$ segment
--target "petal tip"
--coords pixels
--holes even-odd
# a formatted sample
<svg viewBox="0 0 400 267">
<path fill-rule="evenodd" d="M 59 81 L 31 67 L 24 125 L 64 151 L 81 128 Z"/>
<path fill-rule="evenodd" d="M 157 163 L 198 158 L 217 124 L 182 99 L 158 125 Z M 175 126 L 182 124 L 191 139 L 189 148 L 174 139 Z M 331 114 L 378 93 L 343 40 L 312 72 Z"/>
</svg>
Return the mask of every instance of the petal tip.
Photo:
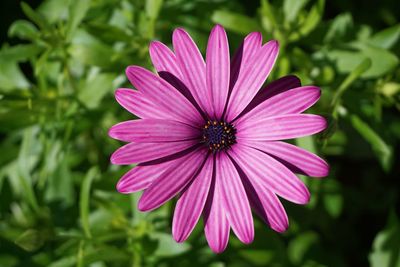
<svg viewBox="0 0 400 267">
<path fill-rule="evenodd" d="M 184 28 L 180 27 L 176 28 L 173 32 L 173 38 L 178 34 L 182 34 L 187 35 L 187 33 Z"/>
<path fill-rule="evenodd" d="M 131 193 L 129 190 L 128 191 L 125 185 L 125 181 L 122 179 L 120 179 L 117 184 L 116 186 L 116 190 L 120 193 L 122 194 L 126 194 Z"/>
<path fill-rule="evenodd" d="M 288 222 L 287 224 L 281 225 L 271 226 L 271 228 L 275 231 L 279 233 L 284 233 L 288 230 L 289 226 Z"/>
<path fill-rule="evenodd" d="M 220 254 L 225 251 L 226 247 L 226 245 L 222 245 L 220 246 L 210 246 L 211 249 L 214 253 L 219 254 Z"/>
<path fill-rule="evenodd" d="M 116 153 L 115 151 L 111 156 L 110 159 L 111 164 L 117 165 L 116 164 L 116 160 L 117 162 L 116 156 L 117 158 Z"/>
<path fill-rule="evenodd" d="M 160 48 L 161 47 L 165 45 L 161 42 L 157 40 L 154 40 L 150 42 L 149 46 L 149 50 L 150 54 L 154 54 L 152 53 L 157 52 L 155 50 Z"/>
<path fill-rule="evenodd" d="M 253 38 L 258 39 L 260 41 L 262 40 L 262 36 L 261 32 L 252 32 L 246 36 L 244 40 L 247 40 Z"/>
<path fill-rule="evenodd" d="M 224 27 L 220 24 L 217 24 L 213 27 L 212 32 L 215 30 L 221 31 L 225 31 Z"/>
<path fill-rule="evenodd" d="M 114 94 L 115 98 L 117 101 L 118 102 L 120 101 L 123 96 L 123 95 L 128 93 L 129 92 L 128 89 L 120 88 L 119 88 L 115 90 Z"/>
<path fill-rule="evenodd" d="M 299 200 L 298 204 L 303 205 L 305 205 L 309 203 L 311 198 L 311 195 L 309 191 L 307 189 L 304 193 L 304 194 L 300 200 Z"/>
<path fill-rule="evenodd" d="M 138 66 L 134 65 L 129 65 L 131 66 L 126 67 L 125 72 L 128 77 L 129 77 L 129 75 L 133 76 L 137 76 L 138 75 L 138 71 L 145 70 L 143 67 Z"/>
<path fill-rule="evenodd" d="M 135 72 L 137 68 L 138 67 L 132 66 L 128 66 L 128 68 L 127 66 L 125 70 L 126 78 L 127 76 L 129 80 L 135 77 Z"/>
<path fill-rule="evenodd" d="M 178 235 L 176 232 L 173 232 L 173 239 L 178 243 L 182 243 L 188 238 L 186 237 L 182 234 L 182 233 Z"/>
<path fill-rule="evenodd" d="M 273 49 L 277 52 L 279 49 L 279 42 L 276 40 L 271 40 L 270 42 L 273 47 Z"/>
<path fill-rule="evenodd" d="M 329 175 L 330 171 L 330 167 L 328 163 L 324 161 L 322 163 L 323 165 L 321 173 L 321 178 L 323 177 L 327 177 Z"/>
<path fill-rule="evenodd" d="M 114 139 L 118 139 L 117 138 L 115 131 L 115 127 L 114 129 L 115 125 L 111 127 L 110 128 L 108 131 L 108 136 Z"/>
<path fill-rule="evenodd" d="M 247 245 L 251 244 L 254 240 L 254 233 L 252 234 L 248 234 L 247 236 L 240 240 L 241 242 Z"/>
<path fill-rule="evenodd" d="M 322 127 L 321 131 L 322 131 L 328 128 L 328 122 L 327 118 L 326 118 L 322 116 L 320 116 L 321 120 L 321 125 L 322 123 L 321 127 Z"/>
<path fill-rule="evenodd" d="M 142 212 L 145 212 L 150 210 L 150 209 L 146 203 L 143 203 L 145 202 L 141 199 L 143 199 L 143 194 L 142 197 L 139 201 L 138 206 L 138 210 Z"/>
</svg>

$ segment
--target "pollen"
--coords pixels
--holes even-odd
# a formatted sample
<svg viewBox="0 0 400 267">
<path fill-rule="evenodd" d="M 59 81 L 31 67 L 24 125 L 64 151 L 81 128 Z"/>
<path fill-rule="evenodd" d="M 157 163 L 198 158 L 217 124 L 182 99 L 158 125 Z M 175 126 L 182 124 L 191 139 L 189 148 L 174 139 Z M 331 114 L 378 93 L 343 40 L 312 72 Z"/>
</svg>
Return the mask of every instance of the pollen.
<svg viewBox="0 0 400 267">
<path fill-rule="evenodd" d="M 203 128 L 202 142 L 208 147 L 210 151 L 215 152 L 228 149 L 234 144 L 236 143 L 235 132 L 236 134 L 236 129 L 230 124 L 223 121 L 217 121 L 207 121 Z"/>
</svg>

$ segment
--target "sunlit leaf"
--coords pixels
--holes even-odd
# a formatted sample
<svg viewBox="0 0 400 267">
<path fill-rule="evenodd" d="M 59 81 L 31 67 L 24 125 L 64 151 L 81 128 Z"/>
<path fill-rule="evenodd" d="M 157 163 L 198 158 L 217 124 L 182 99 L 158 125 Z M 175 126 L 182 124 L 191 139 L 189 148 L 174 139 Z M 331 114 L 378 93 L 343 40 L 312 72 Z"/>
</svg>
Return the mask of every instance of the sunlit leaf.
<svg viewBox="0 0 400 267">
<path fill-rule="evenodd" d="M 368 45 L 362 44 L 356 44 L 353 49 L 353 51 L 349 50 L 334 50 L 330 51 L 328 57 L 332 59 L 337 65 L 339 71 L 343 73 L 351 72 L 354 68 L 367 58 L 371 59 L 371 66 L 368 71 L 366 71 L 361 77 L 370 78 L 377 77 L 387 73 L 395 68 L 398 64 L 398 59 L 395 55 L 390 52 L 386 50 Z"/>
<path fill-rule="evenodd" d="M 107 73 L 102 73 L 100 74 L 94 73 L 94 75 L 89 76 L 87 80 L 82 87 L 80 93 L 79 91 L 78 97 L 83 104 L 89 108 L 93 109 L 98 107 L 103 97 L 108 93 L 114 91 L 113 82 L 116 77 L 115 74 Z"/>
<path fill-rule="evenodd" d="M 371 146 L 379 160 L 382 166 L 386 171 L 391 167 L 393 153 L 392 149 L 373 129 L 365 122 L 358 116 L 353 114 L 350 118 L 352 125 L 359 133 Z"/>
<path fill-rule="evenodd" d="M 256 20 L 247 16 L 240 14 L 228 11 L 220 10 L 214 12 L 212 16 L 212 20 L 216 23 L 218 23 L 230 30 L 241 34 L 248 34 L 249 32 L 258 31 L 260 30 L 260 27 Z"/>
<path fill-rule="evenodd" d="M 290 242 L 288 248 L 288 254 L 290 259 L 293 264 L 298 265 L 301 263 L 304 258 L 305 255 L 312 245 L 316 243 L 318 240 L 318 236 L 316 233 L 312 232 L 305 232 L 299 235 Z"/>
<path fill-rule="evenodd" d="M 398 238 L 400 235 L 400 224 L 397 218 L 393 215 L 387 227 L 378 233 L 375 238 L 373 243 L 373 247 L 372 251 L 369 256 L 369 260 L 372 267 L 400 267 L 400 239 Z"/>
<path fill-rule="evenodd" d="M 78 31 L 75 35 L 71 45 L 69 49 L 69 53 L 71 54 L 74 59 L 87 65 L 96 65 L 102 67 L 106 67 L 111 64 L 109 55 L 113 54 L 112 48 L 108 46 L 86 32 L 84 31 Z"/>
<path fill-rule="evenodd" d="M 30 22 L 25 20 L 18 20 L 14 22 L 13 22 L 8 31 L 8 35 L 11 37 L 17 37 L 21 39 L 31 40 L 35 40 L 39 35 L 38 29 Z"/>
<path fill-rule="evenodd" d="M 389 49 L 393 47 L 398 41 L 400 37 L 400 25 L 396 25 L 389 28 L 383 30 L 377 33 L 370 38 L 369 41 L 370 44 L 384 49 Z"/>
<path fill-rule="evenodd" d="M 21 71 L 17 63 L 18 62 L 9 61 L 7 62 L 2 62 L 2 64 L 0 64 L 0 89 L 6 91 L 8 91 L 12 89 L 21 88 L 27 88 L 31 85 L 30 84 Z"/>
<path fill-rule="evenodd" d="M 90 6 L 91 1 L 89 0 L 71 0 L 70 3 L 69 9 L 69 13 L 70 19 L 68 20 L 67 29 L 67 36 L 72 36 L 78 26 L 82 21 L 84 19 L 85 15 L 88 10 Z"/>
<path fill-rule="evenodd" d="M 94 179 L 98 174 L 98 170 L 97 167 L 92 167 L 88 172 L 86 176 L 82 182 L 82 186 L 81 188 L 79 204 L 80 206 L 80 216 L 82 227 L 86 236 L 86 237 L 90 238 L 91 234 L 89 222 L 89 211 L 90 195 L 90 191 L 91 185 Z"/>
<path fill-rule="evenodd" d="M 153 20 L 157 18 L 163 4 L 163 0 L 149 0 L 145 2 L 145 10 L 148 17 Z"/>
<path fill-rule="evenodd" d="M 299 12 L 309 1 L 310 0 L 285 0 L 283 6 L 283 10 L 285 17 L 285 19 L 290 22 L 291 22 L 296 19 L 297 16 Z"/>
<path fill-rule="evenodd" d="M 323 14 L 325 4 L 325 0 L 319 0 L 314 4 L 309 12 L 306 16 L 304 21 L 299 27 L 296 31 L 292 32 L 289 38 L 291 41 L 295 41 L 301 38 L 302 37 L 306 36 L 317 26 L 321 19 Z"/>
<path fill-rule="evenodd" d="M 332 22 L 325 36 L 324 41 L 328 43 L 331 42 L 337 42 L 335 43 L 342 41 L 343 39 L 346 35 L 347 34 L 352 31 L 353 25 L 353 19 L 350 13 L 345 13 L 343 14 L 339 14 Z"/>
<path fill-rule="evenodd" d="M 178 243 L 174 240 L 170 234 L 167 234 L 159 232 L 156 232 L 151 234 L 151 238 L 152 238 L 158 241 L 158 245 L 156 250 L 155 250 L 154 254 L 160 257 L 169 257 L 178 255 L 183 253 L 190 249 L 190 245 L 187 243 Z"/>
<path fill-rule="evenodd" d="M 48 30 L 50 27 L 49 23 L 46 20 L 43 15 L 40 14 L 34 10 L 26 3 L 25 2 L 21 2 L 21 7 L 26 16 L 42 29 Z"/>
<path fill-rule="evenodd" d="M 27 251 L 34 251 L 40 248 L 44 243 L 44 239 L 45 235 L 37 230 L 33 229 L 30 229 L 26 231 L 15 240 L 15 243 L 22 248 Z"/>
</svg>

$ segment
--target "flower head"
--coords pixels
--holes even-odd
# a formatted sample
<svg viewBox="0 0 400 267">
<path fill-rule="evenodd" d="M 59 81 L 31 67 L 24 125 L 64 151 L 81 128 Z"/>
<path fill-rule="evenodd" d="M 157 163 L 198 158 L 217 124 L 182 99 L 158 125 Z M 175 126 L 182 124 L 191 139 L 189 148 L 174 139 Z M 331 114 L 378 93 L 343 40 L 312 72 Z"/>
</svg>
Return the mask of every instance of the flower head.
<svg viewBox="0 0 400 267">
<path fill-rule="evenodd" d="M 281 140 L 290 139 L 314 134 L 326 129 L 326 120 L 320 116 L 302 113 L 320 98 L 320 89 L 314 86 L 301 86 L 298 77 L 287 76 L 273 82 L 262 88 L 277 58 L 279 47 L 276 40 L 262 44 L 261 34 L 256 32 L 249 34 L 231 60 L 226 32 L 219 24 L 212 29 L 208 42 L 205 61 L 188 33 L 178 27 L 173 34 L 173 52 L 165 45 L 156 41 L 150 44 L 150 55 L 158 75 L 138 66 L 127 67 L 126 75 L 136 89 L 117 89 L 115 98 L 126 109 L 141 118 L 116 124 L 108 131 L 111 137 L 128 143 L 112 154 L 111 162 L 115 164 L 139 164 L 121 178 L 117 185 L 118 192 L 129 193 L 144 190 L 137 207 L 143 212 L 156 209 L 175 196 L 179 196 L 174 213 L 172 230 L 174 239 L 179 242 L 186 240 L 202 215 L 204 222 L 205 234 L 210 247 L 214 252 L 221 252 L 227 247 L 230 228 L 243 243 L 251 243 L 254 237 L 254 229 L 251 208 L 275 231 L 282 232 L 288 228 L 288 218 L 278 196 L 294 203 L 303 204 L 309 202 L 310 194 L 306 186 L 294 173 L 317 177 L 328 175 L 328 165 L 316 155 Z"/>
</svg>

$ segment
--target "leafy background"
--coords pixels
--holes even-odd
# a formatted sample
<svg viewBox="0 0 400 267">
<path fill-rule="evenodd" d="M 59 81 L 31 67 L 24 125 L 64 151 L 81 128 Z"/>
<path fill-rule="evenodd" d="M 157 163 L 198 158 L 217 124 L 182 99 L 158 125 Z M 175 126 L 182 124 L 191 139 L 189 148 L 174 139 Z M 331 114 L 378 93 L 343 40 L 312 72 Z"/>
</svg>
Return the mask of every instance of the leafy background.
<svg viewBox="0 0 400 267">
<path fill-rule="evenodd" d="M 196 0 L 53 0 L 21 2 L 1 0 L 0 103 L 0 266 L 44 266 L 57 267 L 80 266 L 306 266 L 355 266 L 400 267 L 400 182 L 399 178 L 400 96 L 400 11 L 397 0 L 374 1 L 367 4 L 363 1 L 286 0 L 282 1 Z M 173 202 L 149 214 L 138 213 L 135 206 L 140 194 L 122 195 L 115 191 L 116 180 L 130 167 L 110 166 L 108 157 L 120 144 L 107 137 L 107 129 L 115 123 L 132 117 L 114 101 L 113 90 L 121 86 L 129 86 L 124 76 L 125 66 L 133 64 L 151 67 L 148 54 L 148 42 L 156 38 L 170 45 L 173 28 L 183 26 L 188 30 L 204 51 L 209 31 L 214 23 L 221 23 L 228 31 L 232 51 L 239 45 L 244 35 L 251 31 L 261 31 L 266 39 L 278 39 L 281 45 L 280 57 L 269 81 L 287 74 L 297 74 L 304 84 L 316 84 L 322 88 L 322 100 L 311 110 L 329 118 L 330 128 L 318 137 L 297 139 L 296 144 L 326 157 L 331 166 L 331 173 L 325 180 L 305 179 L 313 195 L 309 205 L 300 206 L 285 202 L 291 226 L 285 234 L 277 234 L 256 219 L 256 238 L 253 244 L 245 246 L 232 237 L 225 253 L 215 256 L 207 246 L 200 223 L 186 243 L 176 245 L 170 233 Z"/>
</svg>

